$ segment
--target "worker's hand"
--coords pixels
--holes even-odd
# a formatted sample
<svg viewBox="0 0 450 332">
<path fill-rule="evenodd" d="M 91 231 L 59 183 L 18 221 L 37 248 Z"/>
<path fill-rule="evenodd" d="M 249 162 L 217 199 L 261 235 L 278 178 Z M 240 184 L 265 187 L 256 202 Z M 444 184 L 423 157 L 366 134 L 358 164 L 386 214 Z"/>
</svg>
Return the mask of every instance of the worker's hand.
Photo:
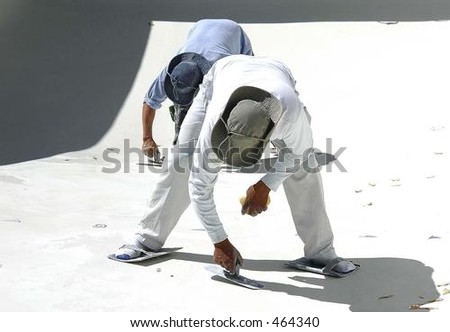
<svg viewBox="0 0 450 332">
<path fill-rule="evenodd" d="M 258 181 L 256 184 L 249 187 L 246 193 L 246 199 L 242 205 L 241 214 L 248 214 L 254 217 L 263 212 L 267 210 L 267 206 L 269 202 L 269 196 L 270 188 L 265 185 L 263 181 Z"/>
<path fill-rule="evenodd" d="M 214 244 L 215 248 L 213 258 L 214 258 L 214 262 L 218 264 L 228 271 L 232 274 L 236 274 L 236 267 L 238 263 L 241 267 L 243 263 L 243 259 L 239 252 L 231 243 L 228 239 L 224 240 L 224 241 Z"/>
<path fill-rule="evenodd" d="M 148 139 L 145 139 L 142 146 L 142 150 L 146 156 L 150 157 L 154 157 L 158 152 L 158 146 L 155 141 L 151 138 L 146 138 Z"/>
</svg>

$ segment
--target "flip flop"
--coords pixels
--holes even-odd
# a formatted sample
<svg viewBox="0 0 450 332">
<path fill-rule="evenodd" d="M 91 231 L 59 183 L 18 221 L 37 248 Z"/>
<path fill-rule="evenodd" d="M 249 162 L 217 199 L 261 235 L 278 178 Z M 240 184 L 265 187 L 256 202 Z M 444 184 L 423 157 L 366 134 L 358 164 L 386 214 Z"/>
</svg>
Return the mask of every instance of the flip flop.
<svg viewBox="0 0 450 332">
<path fill-rule="evenodd" d="M 118 258 L 115 254 L 110 254 L 107 258 L 117 261 L 127 263 L 132 263 L 145 261 L 156 257 L 163 256 L 170 253 L 178 250 L 182 248 L 181 247 L 173 248 L 163 248 L 158 251 L 147 251 L 143 249 L 133 245 L 128 245 L 126 244 L 119 248 L 121 249 L 124 248 L 134 250 L 140 253 L 139 257 L 127 259 L 122 259 Z"/>
<path fill-rule="evenodd" d="M 357 271 L 360 265 L 350 261 L 352 263 L 355 265 L 355 269 L 346 273 L 338 272 L 334 270 L 334 269 L 338 263 L 346 260 L 339 257 L 332 260 L 326 265 L 315 263 L 314 260 L 303 257 L 296 260 L 290 261 L 285 264 L 289 267 L 304 271 L 320 274 L 327 276 L 330 276 L 340 278 L 345 277 Z"/>
</svg>

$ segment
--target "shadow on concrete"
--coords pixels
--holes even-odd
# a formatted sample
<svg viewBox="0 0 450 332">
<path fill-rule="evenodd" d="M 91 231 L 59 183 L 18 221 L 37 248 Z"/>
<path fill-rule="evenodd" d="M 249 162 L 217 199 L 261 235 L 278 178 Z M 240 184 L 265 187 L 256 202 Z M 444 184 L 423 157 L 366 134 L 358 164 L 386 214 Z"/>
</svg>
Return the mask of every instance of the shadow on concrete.
<svg viewBox="0 0 450 332">
<path fill-rule="evenodd" d="M 130 89 L 140 65 L 150 30 L 149 22 L 157 20 L 194 22 L 202 18 L 230 18 L 242 23 L 270 23 L 324 21 L 408 21 L 447 20 L 450 16 L 450 4 L 445 0 L 398 0 L 372 1 L 346 0 L 286 0 L 281 2 L 264 0 L 230 1 L 104 0 L 74 1 L 63 0 L 2 0 L 0 4 L 0 108 L 0 165 L 15 163 L 87 148 L 95 144 L 107 132 L 118 113 Z"/>
<path fill-rule="evenodd" d="M 2 0 L 0 7 L 0 96 L 1 103 L 0 122 L 0 165 L 47 157 L 55 154 L 87 148 L 95 144 L 109 129 L 128 94 L 140 65 L 149 35 L 148 12 L 141 11 L 141 6 L 136 1 L 64 1 Z"/>
<path fill-rule="evenodd" d="M 245 271 L 274 272 L 286 272 L 299 274 L 293 277 L 286 277 L 298 284 L 273 282 L 269 280 L 257 279 L 265 285 L 263 291 L 269 291 L 283 293 L 292 296 L 298 296 L 320 301 L 344 304 L 348 305 L 351 312 L 395 312 L 428 311 L 428 309 L 418 307 L 415 309 L 410 307 L 419 304 L 424 304 L 440 297 L 432 277 L 433 269 L 416 260 L 384 257 L 382 258 L 352 258 L 351 260 L 360 264 L 360 269 L 355 273 L 344 278 L 325 277 L 305 272 L 293 270 L 285 266 L 286 261 L 280 260 L 258 260 L 246 259 L 242 272 L 245 276 Z M 139 265 L 148 266 L 172 259 L 188 261 L 205 264 L 213 264 L 212 256 L 207 255 L 177 252 Z M 215 281 L 227 282 L 220 278 L 213 278 Z"/>
<path fill-rule="evenodd" d="M 430 310 L 420 308 L 412 309 L 411 306 L 426 303 L 437 299 L 439 294 L 432 278 L 433 269 L 416 260 L 396 258 L 367 258 L 363 259 L 353 259 L 362 266 L 355 274 L 339 279 L 329 277 L 322 279 L 310 274 L 303 273 L 289 279 L 299 282 L 299 286 L 288 285 L 263 281 L 267 290 L 286 293 L 290 295 L 305 297 L 316 300 L 350 305 L 349 310 L 355 312 L 393 312 L 426 311 Z"/>
</svg>

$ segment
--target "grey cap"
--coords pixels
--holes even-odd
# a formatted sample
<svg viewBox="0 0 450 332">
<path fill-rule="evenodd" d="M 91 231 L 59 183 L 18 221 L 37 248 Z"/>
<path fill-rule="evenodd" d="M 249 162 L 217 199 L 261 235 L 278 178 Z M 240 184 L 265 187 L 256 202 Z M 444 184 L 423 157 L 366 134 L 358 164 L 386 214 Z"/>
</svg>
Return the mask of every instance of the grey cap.
<svg viewBox="0 0 450 332">
<path fill-rule="evenodd" d="M 281 116 L 282 109 L 281 104 L 275 97 L 266 91 L 255 87 L 248 86 L 244 86 L 237 89 L 232 93 L 222 114 L 212 130 L 211 139 L 212 148 L 215 154 L 226 164 L 237 167 L 246 167 L 251 166 L 258 162 L 266 146 L 269 141 L 271 132 Z"/>
<path fill-rule="evenodd" d="M 167 68 L 167 74 L 164 83 L 165 92 L 168 98 L 177 104 L 183 105 L 187 105 L 191 104 L 202 81 L 204 75 L 208 72 L 212 65 L 211 62 L 199 54 L 191 52 L 179 54 L 172 59 Z"/>
</svg>

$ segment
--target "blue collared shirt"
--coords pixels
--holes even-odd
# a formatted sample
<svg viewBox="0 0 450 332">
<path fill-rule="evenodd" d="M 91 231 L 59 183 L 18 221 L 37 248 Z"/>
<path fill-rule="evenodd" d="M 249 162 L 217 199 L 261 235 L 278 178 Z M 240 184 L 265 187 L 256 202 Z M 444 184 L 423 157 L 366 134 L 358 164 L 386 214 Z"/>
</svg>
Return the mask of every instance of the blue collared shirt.
<svg viewBox="0 0 450 332">
<path fill-rule="evenodd" d="M 218 60 L 227 56 L 236 54 L 253 55 L 252 47 L 248 37 L 240 26 L 236 22 L 226 19 L 205 19 L 197 22 L 189 32 L 187 40 L 178 52 L 178 54 L 188 52 L 193 52 L 202 55 L 208 60 L 214 63 Z M 144 98 L 144 102 L 154 109 L 159 109 L 162 103 L 167 97 L 164 88 L 164 81 L 167 74 L 167 66 L 154 81 L 150 87 Z"/>
</svg>

